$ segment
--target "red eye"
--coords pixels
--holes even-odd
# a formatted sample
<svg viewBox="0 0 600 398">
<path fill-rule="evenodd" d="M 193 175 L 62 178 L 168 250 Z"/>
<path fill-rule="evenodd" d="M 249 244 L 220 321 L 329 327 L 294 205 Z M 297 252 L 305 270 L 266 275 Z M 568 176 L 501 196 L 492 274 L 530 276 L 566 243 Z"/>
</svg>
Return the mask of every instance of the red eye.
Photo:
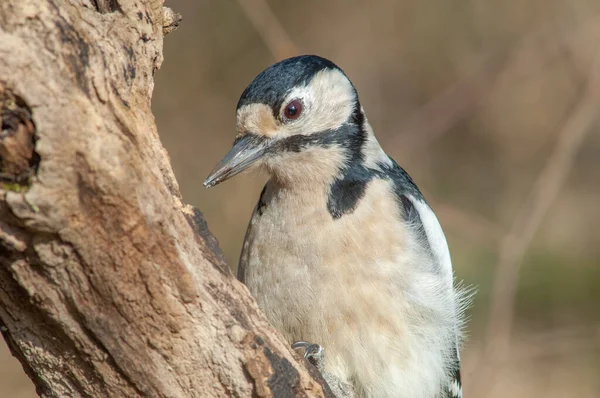
<svg viewBox="0 0 600 398">
<path fill-rule="evenodd" d="M 284 113 L 285 117 L 292 120 L 298 118 L 300 115 L 302 111 L 302 103 L 298 100 L 294 100 L 292 101 L 286 105 Z"/>
</svg>

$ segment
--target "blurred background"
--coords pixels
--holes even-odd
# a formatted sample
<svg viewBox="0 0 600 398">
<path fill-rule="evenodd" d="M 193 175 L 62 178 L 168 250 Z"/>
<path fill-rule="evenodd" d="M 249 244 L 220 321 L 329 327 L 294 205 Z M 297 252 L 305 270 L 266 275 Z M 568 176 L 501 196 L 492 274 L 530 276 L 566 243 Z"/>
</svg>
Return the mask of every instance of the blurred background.
<svg viewBox="0 0 600 398">
<path fill-rule="evenodd" d="M 208 191 L 201 183 L 230 145 L 235 134 L 235 107 L 240 94 L 255 75 L 274 62 L 295 54 L 312 53 L 327 57 L 342 67 L 357 87 L 365 110 L 382 146 L 413 176 L 436 212 L 447 235 L 457 278 L 479 289 L 470 312 L 469 339 L 462 354 L 465 397 L 600 397 L 600 122 L 600 2 L 591 0 L 494 0 L 482 1 L 386 0 L 306 0 L 293 2 L 281 0 L 169 0 L 166 4 L 185 17 L 180 29 L 165 38 L 165 62 L 157 75 L 153 104 L 161 138 L 168 150 L 184 199 L 203 211 L 230 264 L 235 267 L 248 221 L 265 179 L 259 175 L 243 175 Z M 0 397 L 35 397 L 32 385 L 2 342 L 0 346 Z"/>
</svg>

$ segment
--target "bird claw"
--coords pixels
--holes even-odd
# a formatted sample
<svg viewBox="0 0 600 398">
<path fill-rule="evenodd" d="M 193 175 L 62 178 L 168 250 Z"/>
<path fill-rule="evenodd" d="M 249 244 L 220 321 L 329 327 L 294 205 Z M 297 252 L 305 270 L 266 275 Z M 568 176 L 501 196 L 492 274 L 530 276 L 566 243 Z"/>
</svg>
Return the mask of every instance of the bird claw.
<svg viewBox="0 0 600 398">
<path fill-rule="evenodd" d="M 305 349 L 304 358 L 308 359 L 317 355 L 321 355 L 323 351 L 323 349 L 320 345 L 316 344 L 314 344 L 304 341 L 299 341 L 292 344 L 292 348 L 296 350 L 301 348 Z"/>
<path fill-rule="evenodd" d="M 322 375 L 325 382 L 335 397 L 342 398 L 355 398 L 354 390 L 352 386 L 346 382 L 342 382 L 335 376 L 325 371 L 324 366 L 324 348 L 318 344 L 315 344 L 304 341 L 299 341 L 292 344 L 292 350 L 304 349 L 304 358 L 308 360 L 311 364 L 315 366 Z"/>
<path fill-rule="evenodd" d="M 295 350 L 300 349 L 304 349 L 304 358 L 310 362 L 320 370 L 322 370 L 324 365 L 324 351 L 323 347 L 318 344 L 314 344 L 304 341 L 300 341 L 293 343 L 291 347 Z"/>
</svg>

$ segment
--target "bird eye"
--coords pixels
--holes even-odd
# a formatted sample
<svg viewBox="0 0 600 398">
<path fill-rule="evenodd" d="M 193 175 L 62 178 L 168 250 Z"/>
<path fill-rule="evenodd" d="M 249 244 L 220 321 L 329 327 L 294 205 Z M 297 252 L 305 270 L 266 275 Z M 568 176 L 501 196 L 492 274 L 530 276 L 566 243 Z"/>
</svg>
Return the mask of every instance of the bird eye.
<svg viewBox="0 0 600 398">
<path fill-rule="evenodd" d="M 302 112 L 302 103 L 298 100 L 293 100 L 285 106 L 284 114 L 287 119 L 293 120 L 298 118 Z"/>
</svg>

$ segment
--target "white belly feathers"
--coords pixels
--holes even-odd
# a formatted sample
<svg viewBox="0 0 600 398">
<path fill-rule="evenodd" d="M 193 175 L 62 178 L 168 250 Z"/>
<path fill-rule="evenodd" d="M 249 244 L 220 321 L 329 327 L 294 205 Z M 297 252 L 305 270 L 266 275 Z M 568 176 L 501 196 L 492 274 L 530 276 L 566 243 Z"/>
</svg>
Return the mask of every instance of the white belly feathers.
<svg viewBox="0 0 600 398">
<path fill-rule="evenodd" d="M 424 261 L 440 261 L 443 269 L 451 274 L 450 256 L 439 223 L 427 205 L 413 199 L 427 233 L 433 254 L 414 249 L 420 244 L 400 220 L 402 216 L 390 182 L 382 179 L 373 179 L 368 185 L 365 195 L 353 212 L 334 220 L 327 210 L 327 193 L 278 186 L 269 182 L 262 199 L 265 205 L 253 215 L 239 265 L 244 268 L 244 281 L 271 322 L 290 342 L 305 340 L 325 347 L 326 370 L 342 380 L 355 382 L 364 397 L 418 397 L 430 398 L 436 395 L 446 381 L 452 349 L 456 349 L 454 297 L 451 282 L 416 265 Z"/>
</svg>

